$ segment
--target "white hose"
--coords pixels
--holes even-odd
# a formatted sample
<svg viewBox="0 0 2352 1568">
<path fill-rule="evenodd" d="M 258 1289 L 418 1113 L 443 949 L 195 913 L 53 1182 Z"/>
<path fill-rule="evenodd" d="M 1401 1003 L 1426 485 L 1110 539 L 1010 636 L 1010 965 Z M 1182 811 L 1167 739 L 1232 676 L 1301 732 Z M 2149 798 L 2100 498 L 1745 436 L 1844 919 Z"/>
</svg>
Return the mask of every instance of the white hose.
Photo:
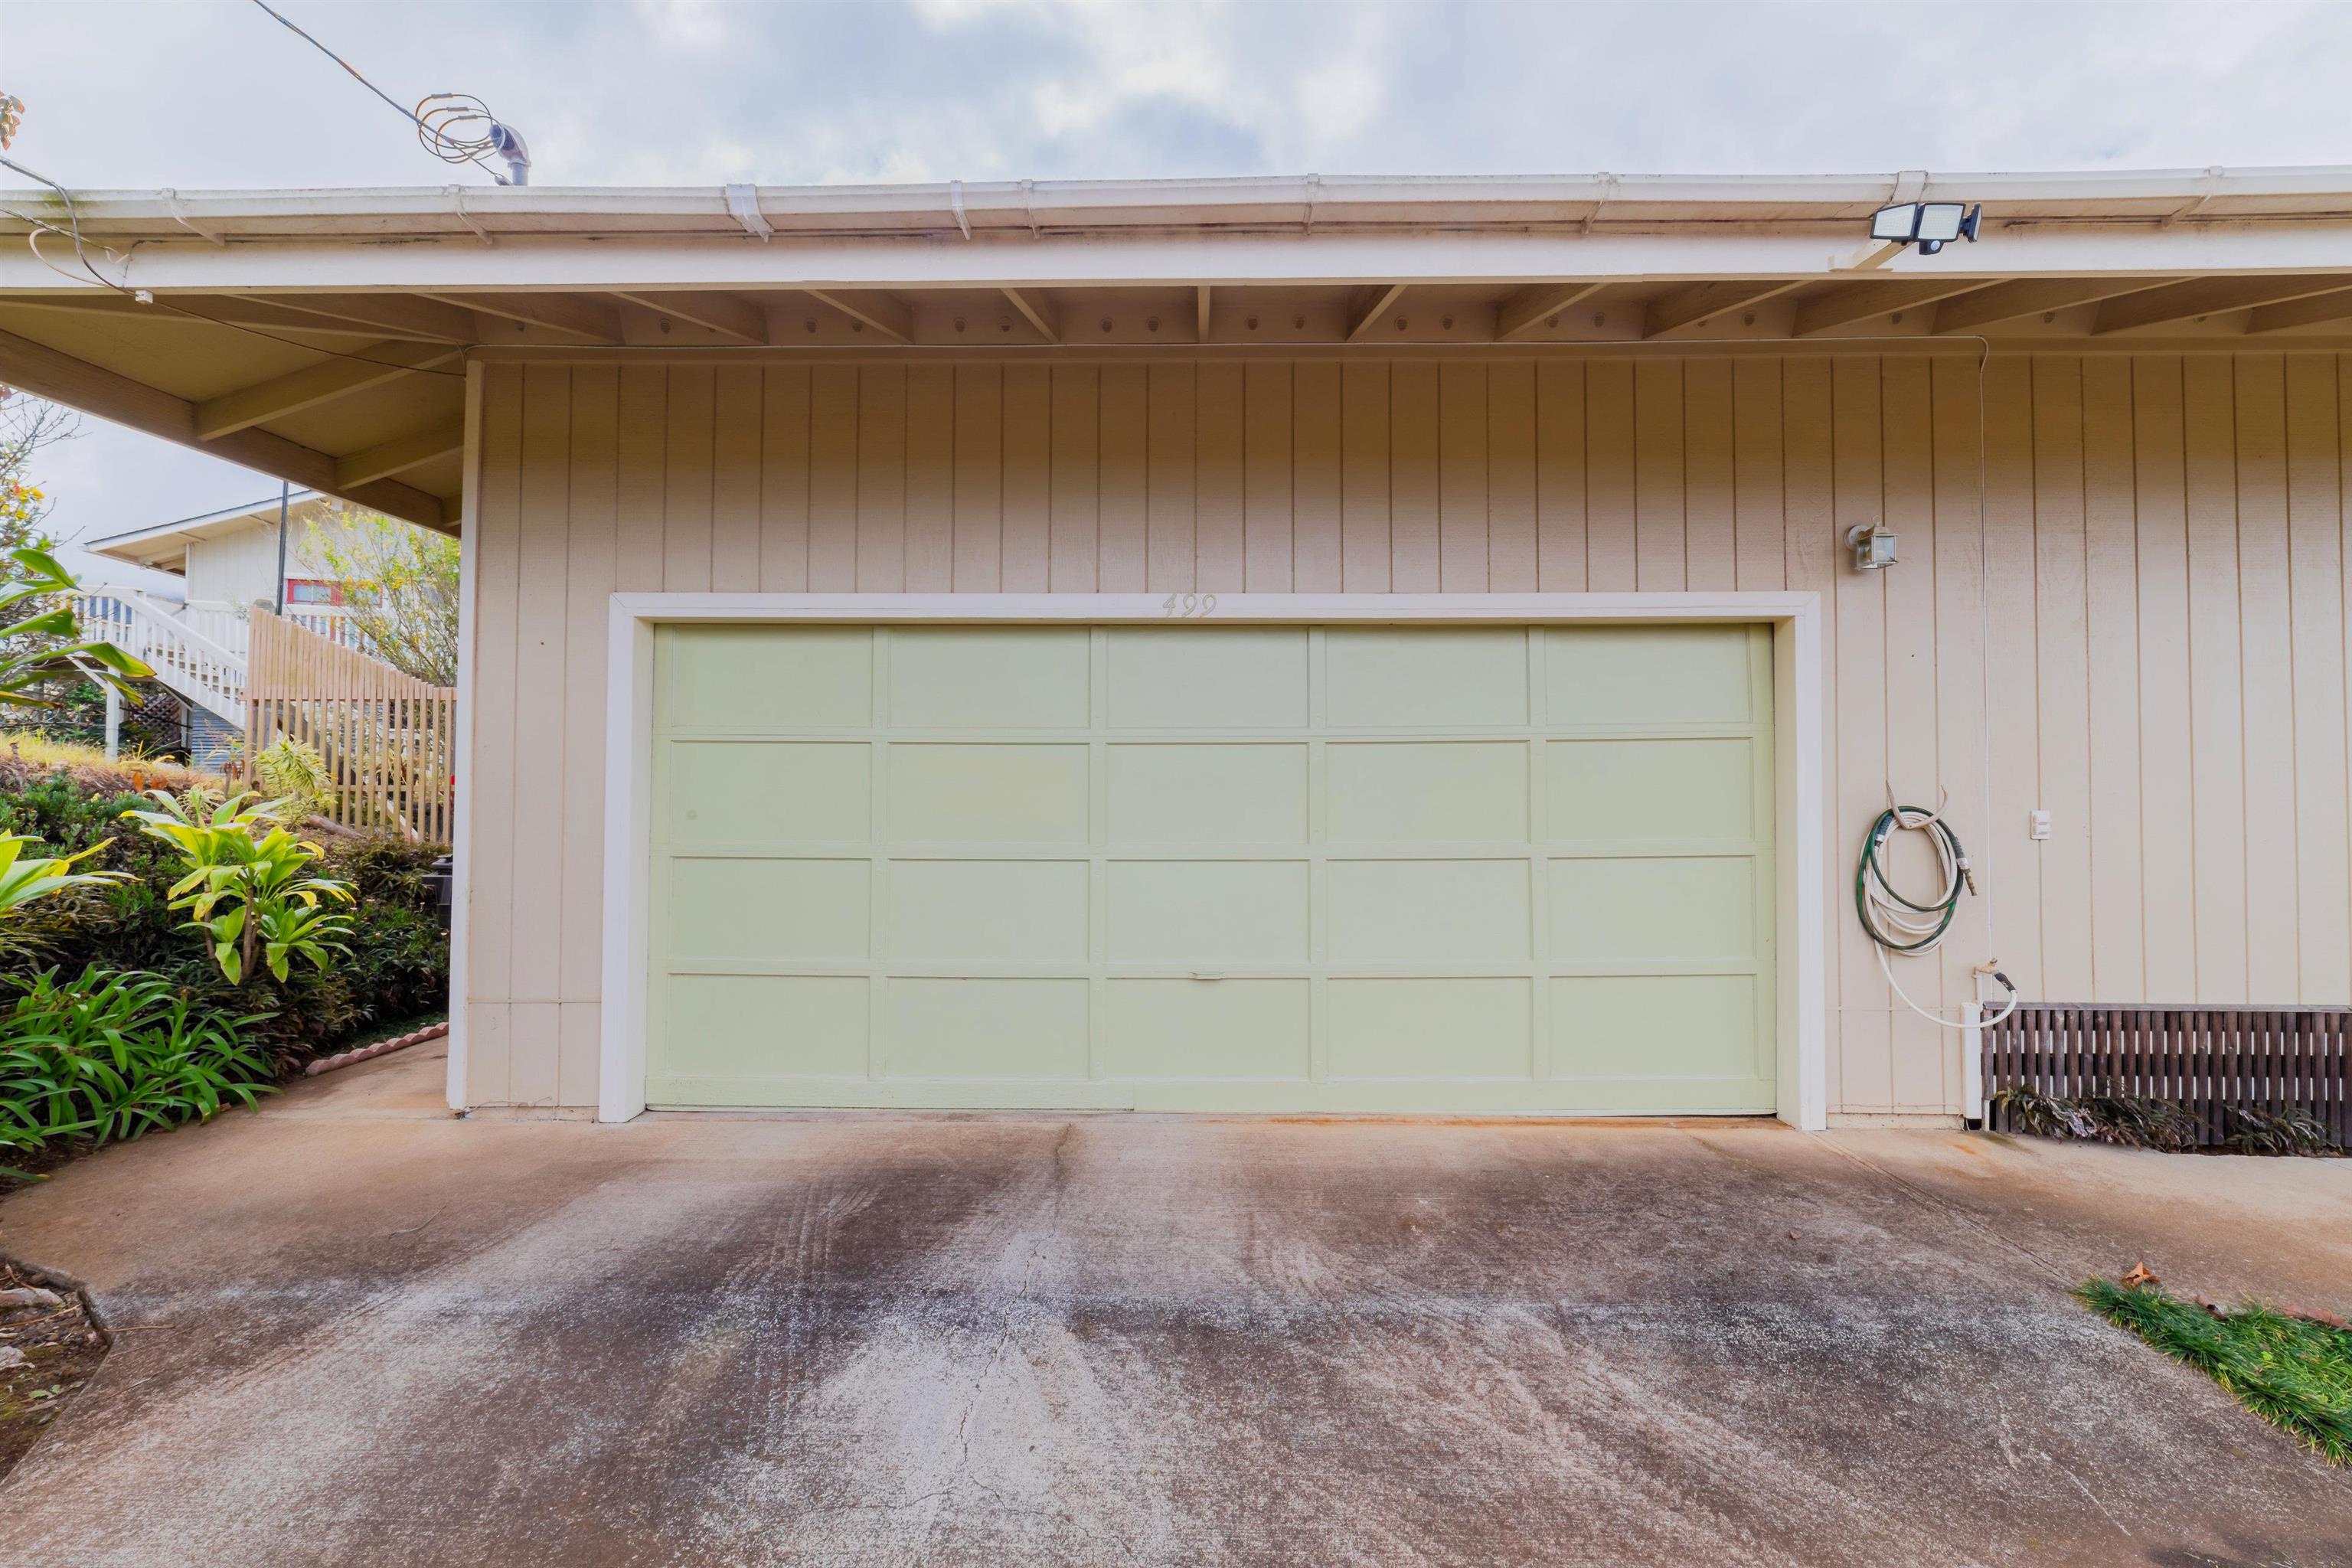
<svg viewBox="0 0 2352 1568">
<path fill-rule="evenodd" d="M 1913 1001 L 1895 980 L 1888 956 L 1891 951 L 1913 955 L 1935 952 L 1950 929 L 1961 893 L 1970 888 L 1967 858 L 1956 837 L 1935 810 L 1892 805 L 1874 825 L 1857 874 L 1857 908 L 1890 990 L 1908 1009 L 1942 1027 L 1975 1032 L 2006 1019 L 2019 1004 L 2019 994 L 2004 975 L 1994 974 L 2009 991 L 2008 1002 L 1998 1015 L 1971 1021 L 1949 1021 Z M 1926 833 L 1937 856 L 1941 885 L 1925 900 L 1906 896 L 1894 889 L 1885 870 L 1886 841 L 1895 828 Z"/>
</svg>

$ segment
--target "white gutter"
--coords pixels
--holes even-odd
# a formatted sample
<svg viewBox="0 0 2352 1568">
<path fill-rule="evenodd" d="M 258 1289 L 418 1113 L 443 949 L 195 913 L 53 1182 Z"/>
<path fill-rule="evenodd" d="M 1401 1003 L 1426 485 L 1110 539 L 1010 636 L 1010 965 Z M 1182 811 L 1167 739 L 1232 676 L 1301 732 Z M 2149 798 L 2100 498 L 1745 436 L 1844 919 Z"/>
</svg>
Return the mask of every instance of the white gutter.
<svg viewBox="0 0 2352 1568">
<path fill-rule="evenodd" d="M 1843 226 L 1894 198 L 1982 202 L 1995 222 L 2015 224 L 2352 218 L 2352 167 L 2101 172 L 1771 175 L 1312 176 L 1201 180 L 951 183 L 870 186 L 548 187 L 360 188 L 203 192 L 91 192 L 75 196 L 85 236 L 108 238 L 244 239 L 624 235 L 743 235 L 765 226 L 788 237 L 912 236 L 970 229 L 975 234 L 1089 233 L 1123 230 L 1265 231 L 1651 226 Z M 51 192 L 0 195 L 5 205 L 46 214 L 60 207 Z M 25 232 L 22 219 L 0 218 L 0 235 Z"/>
</svg>

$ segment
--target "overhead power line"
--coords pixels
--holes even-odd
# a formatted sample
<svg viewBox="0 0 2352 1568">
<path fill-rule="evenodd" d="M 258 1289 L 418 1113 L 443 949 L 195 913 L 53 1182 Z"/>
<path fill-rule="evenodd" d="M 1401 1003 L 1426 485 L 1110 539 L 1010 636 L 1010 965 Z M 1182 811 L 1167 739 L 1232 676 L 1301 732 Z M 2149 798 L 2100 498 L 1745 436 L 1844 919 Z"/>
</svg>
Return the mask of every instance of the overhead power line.
<svg viewBox="0 0 2352 1568">
<path fill-rule="evenodd" d="M 252 0 L 258 8 L 335 63 L 368 90 L 414 126 L 425 149 L 446 163 L 476 164 L 500 184 L 527 184 L 530 160 L 526 144 L 519 134 L 495 119 L 479 99 L 466 94 L 436 93 L 425 98 L 413 110 L 399 103 L 344 58 L 263 0 Z M 483 161 L 483 153 L 496 153 L 509 164 L 505 174 Z"/>
</svg>

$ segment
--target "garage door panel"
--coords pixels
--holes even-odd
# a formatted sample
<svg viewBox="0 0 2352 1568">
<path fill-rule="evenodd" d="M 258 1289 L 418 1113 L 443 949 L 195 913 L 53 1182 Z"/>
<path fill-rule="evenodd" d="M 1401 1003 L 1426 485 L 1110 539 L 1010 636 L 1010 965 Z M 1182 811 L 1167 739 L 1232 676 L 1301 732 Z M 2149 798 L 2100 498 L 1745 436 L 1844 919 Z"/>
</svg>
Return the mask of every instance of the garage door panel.
<svg viewBox="0 0 2352 1568">
<path fill-rule="evenodd" d="M 1216 981 L 1136 978 L 1109 980 L 1106 988 L 1106 1014 L 1097 1066 L 1105 1077 L 1165 1080 L 1187 1079 L 1306 1081 L 1310 1070 L 1310 984 L 1307 979 L 1231 978 Z"/>
<path fill-rule="evenodd" d="M 1088 1074 L 1088 983 L 1082 979 L 894 977 L 887 983 L 885 1035 L 882 1044 L 883 1072 L 889 1077 L 946 1079 L 1085 1079 Z"/>
<path fill-rule="evenodd" d="M 1302 628 L 1235 629 L 1188 628 L 1114 628 L 1107 634 L 1108 723 L 1113 730 L 1298 729 L 1308 720 L 1307 633 Z"/>
<path fill-rule="evenodd" d="M 1614 626 L 1549 631 L 1545 635 L 1546 719 L 1561 726 L 1747 724 L 1755 719 L 1756 685 L 1751 671 L 1752 628 L 1740 625 L 1718 626 Z"/>
<path fill-rule="evenodd" d="M 1088 867 L 1085 861 L 1003 860 L 896 860 L 887 863 L 888 957 L 926 966 L 964 963 L 1083 965 L 1087 960 Z"/>
<path fill-rule="evenodd" d="M 847 961 L 866 958 L 869 949 L 870 862 L 864 860 L 762 858 L 681 858 L 671 864 L 668 892 L 672 954 L 680 961 L 708 963 L 733 959 Z"/>
<path fill-rule="evenodd" d="M 662 828 L 670 843 L 682 847 L 817 842 L 864 843 L 871 835 L 871 747 L 864 743 L 681 741 L 667 745 Z"/>
<path fill-rule="evenodd" d="M 1770 1075 L 1769 1053 L 1761 1026 L 1756 979 L 1746 975 L 1575 976 L 1551 980 L 1552 1076 L 1564 1079 L 1717 1079 L 1759 1083 Z"/>
<path fill-rule="evenodd" d="M 888 633 L 890 678 L 888 723 L 895 729 L 1049 731 L 1087 729 L 1091 719 L 1089 635 L 1084 628 L 896 627 Z"/>
<path fill-rule="evenodd" d="M 721 1080 L 814 1077 L 864 1078 L 868 1068 L 867 1021 L 870 987 L 864 976 L 675 975 L 666 982 L 656 1072 L 666 1078 Z M 673 1087 L 682 1103 L 714 1103 L 698 1100 L 681 1085 Z"/>
<path fill-rule="evenodd" d="M 1333 628 L 1326 633 L 1327 721 L 1335 729 L 1362 729 L 1514 727 L 1528 723 L 1528 635 L 1524 628 Z"/>
<path fill-rule="evenodd" d="M 1751 838 L 1758 827 L 1754 743 L 1744 737 L 1581 740 L 1551 741 L 1548 746 L 1548 820 L 1551 840 L 1678 842 Z"/>
<path fill-rule="evenodd" d="M 720 625 L 665 629 L 656 644 L 655 679 L 656 725 L 674 731 L 704 729 L 747 732 L 863 728 L 872 718 L 872 633 L 866 627 L 799 627 Z"/>
<path fill-rule="evenodd" d="M 1336 1079 L 1523 1080 L 1530 1076 L 1531 984 L 1525 978 L 1333 978 L 1328 986 L 1331 1014 L 1329 1047 L 1331 1076 Z"/>
<path fill-rule="evenodd" d="M 1305 744 L 1115 744 L 1108 748 L 1108 832 L 1111 844 L 1305 844 L 1308 830 L 1308 750 Z"/>
<path fill-rule="evenodd" d="M 1084 745 L 901 743 L 882 751 L 888 775 L 888 837 L 898 843 L 1025 843 L 1084 845 L 1087 839 L 1089 805 L 1088 753 Z"/>
<path fill-rule="evenodd" d="M 1330 958 L 1341 965 L 1523 963 L 1530 956 L 1529 870 L 1525 860 L 1414 859 L 1334 860 L 1328 864 Z"/>
<path fill-rule="evenodd" d="M 1191 625 L 657 629 L 646 1087 L 649 1104 L 1068 1107 L 1398 1111 L 1769 1111 L 1776 1096 L 1769 638 L 1756 628 Z"/>
<path fill-rule="evenodd" d="M 1753 860 L 1743 857 L 1652 857 L 1648 858 L 1556 859 L 1549 862 L 1550 956 L 1556 961 L 1589 963 L 1689 960 L 1752 960 L 1758 952 L 1758 896 Z"/>
<path fill-rule="evenodd" d="M 1336 843 L 1436 843 L 1525 842 L 1528 832 L 1528 777 L 1527 748 L 1523 742 L 1450 742 L 1332 743 L 1328 749 L 1328 837 Z"/>
<path fill-rule="evenodd" d="M 1113 963 L 1160 964 L 1201 969 L 1223 964 L 1265 966 L 1305 963 L 1308 955 L 1310 923 L 1309 866 L 1306 861 L 1281 862 L 1190 860 L 1186 861 L 1113 861 L 1108 866 L 1108 957 Z"/>
</svg>

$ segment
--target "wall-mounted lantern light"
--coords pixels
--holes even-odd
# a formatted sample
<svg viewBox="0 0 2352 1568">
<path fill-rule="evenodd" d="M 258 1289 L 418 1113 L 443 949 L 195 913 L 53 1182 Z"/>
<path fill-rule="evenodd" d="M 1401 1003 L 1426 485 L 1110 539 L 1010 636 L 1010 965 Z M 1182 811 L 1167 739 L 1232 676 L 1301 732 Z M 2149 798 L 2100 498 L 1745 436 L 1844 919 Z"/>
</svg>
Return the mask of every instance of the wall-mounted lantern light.
<svg viewBox="0 0 2352 1568">
<path fill-rule="evenodd" d="M 1873 217 L 1872 238 L 1895 245 L 1916 244 L 1922 255 L 1936 255 L 1948 243 L 1957 239 L 1977 240 L 1982 205 L 1917 202 L 1895 205 L 1880 209 Z"/>
<path fill-rule="evenodd" d="M 1855 525 L 1847 534 L 1847 542 L 1853 552 L 1854 568 L 1859 571 L 1876 571 L 1897 563 L 1897 535 L 1880 522 Z"/>
</svg>

